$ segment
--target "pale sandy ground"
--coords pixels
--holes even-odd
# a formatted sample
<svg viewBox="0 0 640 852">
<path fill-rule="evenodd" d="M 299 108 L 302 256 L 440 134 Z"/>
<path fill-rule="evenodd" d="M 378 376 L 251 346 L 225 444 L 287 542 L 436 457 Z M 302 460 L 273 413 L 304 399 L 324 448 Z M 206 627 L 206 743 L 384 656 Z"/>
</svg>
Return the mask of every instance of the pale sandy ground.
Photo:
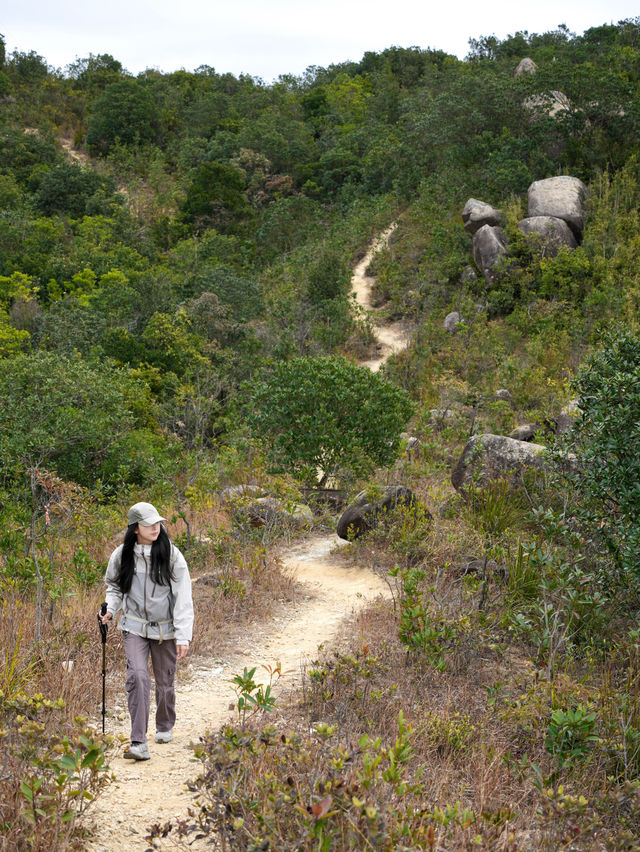
<svg viewBox="0 0 640 852">
<path fill-rule="evenodd" d="M 388 323 L 381 325 L 376 324 L 376 311 L 371 302 L 371 291 L 376 278 L 366 275 L 367 269 L 375 254 L 388 244 L 389 239 L 397 225 L 392 225 L 381 234 L 371 245 L 365 255 L 354 269 L 351 281 L 353 295 L 357 304 L 367 312 L 372 321 L 373 332 L 378 344 L 377 354 L 372 358 L 361 362 L 362 366 L 366 366 L 374 372 L 378 371 L 390 356 L 400 352 L 407 348 L 410 338 L 410 333 L 403 322 Z"/>
<path fill-rule="evenodd" d="M 216 730 L 235 715 L 231 707 L 236 697 L 230 681 L 234 675 L 254 666 L 266 678 L 262 665 L 274 666 L 278 661 L 286 674 L 278 684 L 281 689 L 293 687 L 300 678 L 302 667 L 316 655 L 319 645 L 330 646 L 337 637 L 345 619 L 379 596 L 390 594 L 386 583 L 367 567 L 347 565 L 339 552 L 344 543 L 334 535 L 310 537 L 294 545 L 281 559 L 300 585 L 300 592 L 284 614 L 248 632 L 237 653 L 224 659 L 207 658 L 189 659 L 180 668 L 177 681 L 177 721 L 174 742 L 162 746 L 153 742 L 153 705 L 150 720 L 150 760 L 143 762 L 128 761 L 117 755 L 110 764 L 116 779 L 89 810 L 83 821 L 94 837 L 85 847 L 92 852 L 141 852 L 149 847 L 144 838 L 149 825 L 186 816 L 194 797 L 186 788 L 186 782 L 199 773 L 188 743 L 195 742 L 208 730 Z M 369 293 L 374 280 L 364 274 L 374 254 L 386 244 L 395 226 L 391 227 L 373 242 L 364 258 L 355 268 L 352 279 L 353 293 L 358 304 L 374 316 Z M 373 325 L 375 336 L 381 345 L 377 357 L 363 364 L 376 372 L 391 354 L 406 348 L 409 339 L 405 329 L 397 323 L 384 326 Z M 108 733 L 129 737 L 129 725 L 124 688 L 123 683 L 115 690 L 110 687 Z"/>
</svg>

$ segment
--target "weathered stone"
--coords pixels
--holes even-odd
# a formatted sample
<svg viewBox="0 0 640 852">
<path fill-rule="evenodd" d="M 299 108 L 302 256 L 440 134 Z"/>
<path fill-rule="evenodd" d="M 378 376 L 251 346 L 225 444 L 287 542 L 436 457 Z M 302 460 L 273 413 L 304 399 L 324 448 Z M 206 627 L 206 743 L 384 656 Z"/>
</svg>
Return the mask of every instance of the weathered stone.
<svg viewBox="0 0 640 852">
<path fill-rule="evenodd" d="M 509 435 L 510 438 L 521 441 L 530 441 L 534 438 L 536 433 L 541 429 L 540 424 L 534 423 L 522 424 L 515 428 Z"/>
<path fill-rule="evenodd" d="M 568 224 L 575 236 L 579 240 L 584 224 L 583 204 L 586 193 L 586 187 L 578 178 L 567 176 L 557 176 L 532 183 L 528 191 L 528 217 L 548 216 L 560 218 Z"/>
<path fill-rule="evenodd" d="M 488 575 L 495 577 L 499 577 L 502 581 L 506 580 L 508 573 L 507 567 L 492 560 L 477 557 L 469 556 L 463 564 L 463 571 L 464 575 L 475 575 L 480 577 L 484 577 Z"/>
<path fill-rule="evenodd" d="M 515 440 L 509 437 L 490 434 L 484 434 L 471 438 L 467 443 L 461 457 L 451 475 L 452 484 L 457 491 L 464 493 L 471 484 L 481 488 L 486 487 L 490 482 L 505 479 L 515 487 L 520 483 L 523 475 L 527 471 L 542 471 L 545 467 L 544 453 L 546 448 L 541 445 Z"/>
<path fill-rule="evenodd" d="M 380 515 L 394 509 L 399 505 L 412 506 L 415 502 L 415 497 L 408 487 L 400 485 L 385 487 L 379 500 L 371 500 L 366 491 L 359 492 L 353 503 L 348 506 L 338 521 L 336 532 L 339 537 L 345 540 L 353 540 L 377 526 Z"/>
<path fill-rule="evenodd" d="M 220 493 L 221 499 L 225 502 L 231 502 L 246 497 L 260 497 L 264 496 L 266 492 L 260 486 L 253 484 L 240 484 L 233 486 L 229 486 L 223 489 Z"/>
<path fill-rule="evenodd" d="M 555 418 L 555 430 L 556 434 L 563 434 L 569 431 L 573 426 L 581 414 L 577 400 L 571 400 Z"/>
<path fill-rule="evenodd" d="M 528 57 L 524 57 L 519 63 L 514 72 L 514 76 L 519 76 L 523 74 L 534 74 L 537 70 L 537 65 L 532 59 Z"/>
<path fill-rule="evenodd" d="M 314 517 L 310 508 L 304 504 L 296 504 L 286 505 L 276 498 L 272 497 L 265 497 L 253 501 L 246 506 L 243 511 L 252 525 L 257 526 L 273 526 L 277 524 L 292 524 L 296 526 L 304 526 L 312 523 Z"/>
<path fill-rule="evenodd" d="M 473 235 L 473 241 L 472 245 L 474 261 L 481 270 L 487 282 L 492 283 L 499 277 L 500 263 L 507 254 L 506 239 L 502 228 L 484 225 Z"/>
<path fill-rule="evenodd" d="M 503 225 L 503 212 L 486 203 L 473 198 L 470 198 L 466 203 L 462 213 L 462 217 L 465 229 L 468 234 L 473 235 L 484 225 L 499 226 Z"/>
<path fill-rule="evenodd" d="M 511 392 L 507 389 L 501 388 L 503 389 L 498 389 L 495 393 L 495 398 L 500 400 L 505 401 L 512 405 L 513 405 L 514 401 Z"/>
<path fill-rule="evenodd" d="M 457 311 L 455 311 L 448 314 L 445 318 L 443 323 L 443 327 L 450 333 L 455 334 L 458 330 L 458 324 L 464 321 L 462 317 Z"/>
<path fill-rule="evenodd" d="M 563 92 L 556 90 L 551 90 L 550 92 L 542 94 L 531 95 L 523 101 L 523 107 L 531 114 L 533 118 L 541 114 L 545 116 L 556 117 L 561 113 L 569 111 L 573 108 L 570 99 Z"/>
<path fill-rule="evenodd" d="M 563 245 L 571 249 L 577 248 L 577 241 L 571 229 L 565 220 L 554 216 L 532 216 L 519 221 L 517 228 L 527 237 L 533 237 L 532 243 L 541 249 L 545 257 L 554 257 Z"/>
<path fill-rule="evenodd" d="M 460 282 L 463 284 L 471 284 L 477 280 L 477 274 L 475 270 L 469 265 L 464 268 L 464 269 L 460 275 Z"/>
</svg>

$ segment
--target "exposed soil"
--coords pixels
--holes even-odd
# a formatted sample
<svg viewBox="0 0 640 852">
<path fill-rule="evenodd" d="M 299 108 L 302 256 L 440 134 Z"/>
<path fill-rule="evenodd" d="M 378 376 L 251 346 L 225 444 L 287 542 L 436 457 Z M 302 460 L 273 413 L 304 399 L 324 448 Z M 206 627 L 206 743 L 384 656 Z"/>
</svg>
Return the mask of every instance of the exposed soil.
<svg viewBox="0 0 640 852">
<path fill-rule="evenodd" d="M 186 782 L 198 773 L 189 744 L 209 730 L 215 730 L 233 718 L 235 695 L 229 680 L 236 674 L 257 665 L 265 683 L 269 678 L 262 666 L 273 666 L 279 661 L 284 674 L 275 690 L 293 687 L 299 680 L 303 666 L 317 654 L 319 644 L 330 645 L 336 641 L 346 618 L 379 596 L 390 595 L 385 582 L 368 568 L 348 565 L 339 549 L 345 544 L 334 535 L 315 535 L 297 543 L 281 556 L 285 570 L 289 570 L 299 586 L 295 601 L 276 617 L 246 633 L 232 653 L 223 659 L 187 657 L 179 669 L 177 679 L 177 721 L 172 744 L 153 743 L 153 705 L 150 717 L 150 760 L 142 762 L 129 761 L 118 755 L 110 764 L 116 779 L 98 799 L 85 818 L 86 827 L 94 836 L 86 845 L 93 852 L 135 852 L 149 848 L 144 839 L 148 826 L 185 816 L 193 801 L 193 794 L 186 789 Z M 393 225 L 373 243 L 354 271 L 352 282 L 357 302 L 370 311 L 370 290 L 374 279 L 364 275 L 373 256 L 385 243 L 393 230 Z M 363 363 L 376 371 L 391 354 L 407 346 L 407 332 L 398 324 L 373 328 L 381 345 L 377 358 Z M 110 688 L 108 732 L 128 739 L 129 722 L 123 683 Z"/>
<path fill-rule="evenodd" d="M 410 333 L 406 326 L 403 322 L 397 322 L 376 324 L 376 314 L 381 314 L 373 305 L 371 299 L 371 293 L 375 278 L 366 274 L 368 268 L 375 254 L 388 244 L 389 239 L 396 227 L 395 223 L 381 234 L 371 245 L 365 255 L 354 269 L 352 277 L 352 292 L 358 305 L 365 310 L 371 319 L 374 336 L 377 342 L 377 351 L 375 356 L 360 363 L 374 372 L 378 371 L 390 356 L 406 349 L 410 340 Z"/>
</svg>

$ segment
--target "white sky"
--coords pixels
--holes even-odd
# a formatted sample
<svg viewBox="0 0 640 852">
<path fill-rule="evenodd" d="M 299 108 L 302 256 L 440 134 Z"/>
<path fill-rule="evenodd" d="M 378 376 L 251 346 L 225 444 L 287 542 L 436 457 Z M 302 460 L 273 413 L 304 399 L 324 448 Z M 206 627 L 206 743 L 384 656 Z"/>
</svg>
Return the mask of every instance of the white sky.
<svg viewBox="0 0 640 852">
<path fill-rule="evenodd" d="M 534 34 L 556 29 L 562 23 L 578 34 L 591 27 L 639 16 L 638 0 L 544 0 L 523 4 L 516 0 L 437 2 L 420 0 L 241 0 L 84 0 L 3 0 L 0 16 L 0 31 L 4 36 L 8 50 L 35 51 L 55 67 L 64 69 L 69 63 L 92 54 L 110 53 L 134 74 L 151 67 L 170 72 L 181 68 L 191 70 L 205 63 L 220 73 L 249 74 L 270 83 L 281 74 L 301 74 L 309 66 L 360 60 L 365 51 L 379 51 L 390 46 L 434 48 L 465 58 L 469 38 L 494 35 L 501 39 L 522 29 Z"/>
</svg>

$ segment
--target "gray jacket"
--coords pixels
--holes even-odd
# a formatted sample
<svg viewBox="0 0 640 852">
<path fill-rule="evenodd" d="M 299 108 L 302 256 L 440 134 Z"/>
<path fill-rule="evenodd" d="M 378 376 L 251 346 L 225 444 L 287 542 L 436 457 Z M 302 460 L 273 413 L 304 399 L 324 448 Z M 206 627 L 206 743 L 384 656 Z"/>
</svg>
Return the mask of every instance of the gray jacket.
<svg viewBox="0 0 640 852">
<path fill-rule="evenodd" d="M 120 611 L 119 629 L 151 639 L 175 639 L 177 644 L 188 645 L 192 637 L 193 621 L 194 617 L 190 577 L 186 561 L 177 547 L 171 544 L 171 567 L 174 578 L 169 585 L 157 585 L 150 577 L 151 559 L 151 545 L 134 544 L 135 569 L 130 590 L 125 595 L 121 592 L 116 582 L 120 563 L 121 545 L 111 554 L 105 577 L 107 610 L 114 618 Z"/>
</svg>

